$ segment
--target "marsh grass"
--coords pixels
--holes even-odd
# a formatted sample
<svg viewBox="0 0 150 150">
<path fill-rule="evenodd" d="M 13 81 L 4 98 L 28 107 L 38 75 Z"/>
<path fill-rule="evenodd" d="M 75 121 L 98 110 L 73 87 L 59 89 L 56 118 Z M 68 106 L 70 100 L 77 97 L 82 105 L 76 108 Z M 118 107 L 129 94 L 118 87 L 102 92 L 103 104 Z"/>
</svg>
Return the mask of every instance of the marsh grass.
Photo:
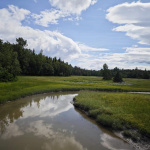
<svg viewBox="0 0 150 150">
<path fill-rule="evenodd" d="M 143 135 L 149 137 L 150 135 L 150 95 L 145 95 L 126 93 L 121 93 L 103 92 L 85 91 L 81 91 L 78 96 L 75 97 L 75 101 L 74 105 L 79 108 L 88 112 L 89 116 L 93 118 L 99 123 L 104 126 L 108 127 L 114 130 L 125 130 L 125 135 L 127 136 L 132 135 L 134 139 L 136 134 L 131 133 L 126 131 L 133 129 L 131 130 L 137 130 Z"/>
<path fill-rule="evenodd" d="M 137 140 L 137 135 L 140 134 L 150 137 L 150 95 L 146 95 L 121 93 L 111 93 L 113 92 L 117 92 L 140 91 L 150 91 L 150 80 L 138 79 L 123 79 L 124 83 L 115 84 L 111 81 L 105 81 L 100 77 L 77 76 L 65 77 L 44 77 L 20 76 L 16 82 L 10 82 L 4 83 L 0 82 L 0 104 L 30 95 L 43 93 L 47 92 L 70 91 L 81 91 L 76 98 L 75 106 L 88 112 L 89 116 L 93 117 L 97 122 L 112 129 L 117 130 L 124 130 L 124 136 L 130 137 L 131 136 L 133 140 Z M 141 133 L 132 132 L 137 130 Z M 97 92 L 99 91 L 106 91 L 104 92 Z"/>
<path fill-rule="evenodd" d="M 66 91 L 88 90 L 105 91 L 150 91 L 150 80 L 138 79 L 124 79 L 125 83 L 123 84 L 115 84 L 111 81 L 103 81 L 101 77 L 85 76 L 80 76 L 60 77 L 53 77 L 31 76 L 18 76 L 18 81 L 14 82 L 5 82 L 7 83 L 0 82 L 0 104 L 9 101 L 13 100 L 30 95 L 47 92 Z"/>
</svg>

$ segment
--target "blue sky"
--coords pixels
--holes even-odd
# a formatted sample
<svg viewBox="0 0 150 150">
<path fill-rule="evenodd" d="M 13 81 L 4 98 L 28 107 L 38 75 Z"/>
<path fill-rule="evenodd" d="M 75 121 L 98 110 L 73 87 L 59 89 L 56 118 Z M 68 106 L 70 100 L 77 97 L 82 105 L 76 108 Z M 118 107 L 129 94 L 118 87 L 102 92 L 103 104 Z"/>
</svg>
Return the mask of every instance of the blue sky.
<svg viewBox="0 0 150 150">
<path fill-rule="evenodd" d="M 65 61 L 68 62 L 74 66 L 78 66 L 82 68 L 100 70 L 105 62 L 108 64 L 109 68 L 120 67 L 118 68 L 133 69 L 137 67 L 140 69 L 150 69 L 150 0 L 134 0 L 136 1 L 128 0 L 68 0 L 27 0 L 23 1 L 13 0 L 0 0 L 0 38 L 4 41 L 15 42 L 16 38 L 23 37 L 28 43 L 28 48 L 35 49 L 36 53 L 39 53 L 42 48 L 43 54 L 47 56 L 60 58 Z"/>
</svg>

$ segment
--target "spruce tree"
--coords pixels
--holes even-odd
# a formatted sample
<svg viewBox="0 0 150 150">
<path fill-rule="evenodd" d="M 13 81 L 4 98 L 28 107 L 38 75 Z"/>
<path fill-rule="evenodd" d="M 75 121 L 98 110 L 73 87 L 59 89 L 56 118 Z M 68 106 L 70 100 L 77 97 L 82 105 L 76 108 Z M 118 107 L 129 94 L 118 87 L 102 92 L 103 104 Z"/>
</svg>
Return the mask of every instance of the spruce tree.
<svg viewBox="0 0 150 150">
<path fill-rule="evenodd" d="M 119 71 L 118 70 L 114 78 L 113 79 L 114 82 L 123 82 L 122 76 L 121 75 Z"/>
<path fill-rule="evenodd" d="M 110 69 L 109 71 L 108 66 L 109 65 L 105 64 L 104 63 L 102 72 L 103 80 L 111 80 L 112 76 L 111 75 Z"/>
</svg>

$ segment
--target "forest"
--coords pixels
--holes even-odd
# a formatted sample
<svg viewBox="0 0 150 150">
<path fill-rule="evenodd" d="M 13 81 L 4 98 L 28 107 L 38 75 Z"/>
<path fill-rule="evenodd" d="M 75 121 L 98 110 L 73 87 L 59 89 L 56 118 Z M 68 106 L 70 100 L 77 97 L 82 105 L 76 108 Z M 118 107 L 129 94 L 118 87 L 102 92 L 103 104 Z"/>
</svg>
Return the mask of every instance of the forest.
<svg viewBox="0 0 150 150">
<path fill-rule="evenodd" d="M 4 40 L 0 40 L 0 81 L 4 82 L 16 80 L 18 75 L 29 76 L 68 76 L 72 75 L 85 76 L 103 76 L 104 68 L 100 70 L 91 70 L 83 69 L 77 66 L 73 67 L 72 65 L 65 62 L 59 58 L 54 57 L 54 58 L 49 57 L 42 54 L 42 49 L 39 54 L 36 54 L 35 51 L 27 48 L 27 40 L 24 40 L 24 39 L 20 37 L 16 39 L 16 43 L 4 42 L 2 41 Z M 110 78 L 115 76 L 116 72 L 120 71 L 119 72 L 122 76 L 124 78 L 138 78 L 149 79 L 150 77 L 150 71 L 145 70 L 141 70 L 137 68 L 130 70 L 132 69 L 120 69 L 116 67 L 115 68 L 110 70 L 107 67 L 109 74 Z"/>
</svg>

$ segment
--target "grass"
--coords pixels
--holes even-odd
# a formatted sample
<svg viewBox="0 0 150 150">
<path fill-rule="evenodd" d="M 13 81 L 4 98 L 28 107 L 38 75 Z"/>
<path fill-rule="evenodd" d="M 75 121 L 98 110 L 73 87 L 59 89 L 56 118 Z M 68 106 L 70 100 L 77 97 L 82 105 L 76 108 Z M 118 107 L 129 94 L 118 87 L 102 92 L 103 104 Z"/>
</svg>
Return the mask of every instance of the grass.
<svg viewBox="0 0 150 150">
<path fill-rule="evenodd" d="M 104 81 L 101 77 L 81 76 L 59 77 L 45 77 L 19 76 L 17 82 L 10 82 L 4 83 L 0 82 L 0 104 L 6 103 L 8 101 L 16 100 L 16 99 L 30 95 L 48 92 L 67 91 L 77 91 L 84 90 L 79 93 L 79 96 L 76 97 L 75 106 L 79 108 L 88 112 L 91 117 L 92 117 L 99 123 L 115 130 L 124 130 L 124 136 L 131 137 L 135 142 L 138 136 L 139 138 L 141 134 L 150 137 L 150 95 L 145 95 L 121 93 L 112 93 L 115 92 L 144 91 L 150 92 L 150 80 L 146 79 L 123 79 L 125 83 L 119 84 L 114 83 L 111 81 Z M 136 130 L 140 131 L 137 134 Z M 97 92 L 99 91 L 106 91 L 104 92 Z"/>
<path fill-rule="evenodd" d="M 60 77 L 45 77 L 19 76 L 18 81 L 14 82 L 0 83 L 0 102 L 1 104 L 6 102 L 30 95 L 47 92 L 64 91 L 68 91 L 87 90 L 110 91 L 150 91 L 150 80 L 138 79 L 124 79 L 125 83 L 126 84 L 115 84 L 111 81 L 103 81 L 101 77 L 85 76 L 80 76 Z"/>
<path fill-rule="evenodd" d="M 90 116 L 96 120 L 97 122 L 106 127 L 108 127 L 114 130 L 124 130 L 124 134 L 127 138 L 127 136 L 131 136 L 135 142 L 136 137 L 138 138 L 140 136 L 137 136 L 139 133 L 144 136 L 149 137 L 150 137 L 150 95 L 125 93 L 104 92 L 88 91 L 81 91 L 78 96 L 75 97 L 75 101 L 74 105 L 82 110 L 88 112 L 89 116 Z M 134 131 L 138 130 L 138 132 Z"/>
</svg>

